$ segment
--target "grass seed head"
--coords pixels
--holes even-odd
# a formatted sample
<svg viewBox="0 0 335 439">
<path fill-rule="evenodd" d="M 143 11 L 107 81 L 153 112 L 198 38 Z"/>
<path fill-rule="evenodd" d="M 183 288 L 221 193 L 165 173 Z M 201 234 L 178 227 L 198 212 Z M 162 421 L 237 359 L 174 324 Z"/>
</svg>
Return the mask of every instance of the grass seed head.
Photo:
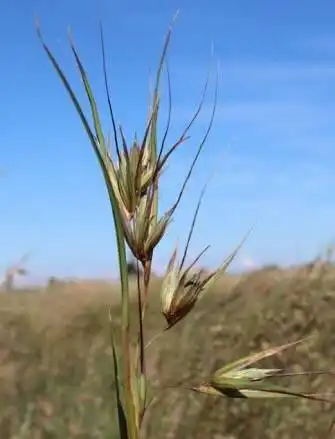
<svg viewBox="0 0 335 439">
<path fill-rule="evenodd" d="M 314 394 L 294 390 L 285 387 L 274 385 L 268 379 L 284 377 L 315 374 L 319 375 L 327 373 L 332 375 L 332 372 L 326 372 L 320 371 L 295 373 L 279 369 L 266 369 L 249 367 L 253 364 L 265 358 L 279 353 L 287 348 L 303 341 L 302 339 L 295 342 L 264 350 L 255 354 L 252 354 L 239 360 L 233 362 L 221 368 L 214 373 L 208 383 L 204 383 L 196 387 L 192 387 L 192 390 L 211 395 L 222 395 L 232 398 L 266 398 L 295 397 L 330 402 L 334 402 L 333 395 Z"/>
<path fill-rule="evenodd" d="M 141 146 L 135 138 L 130 149 L 128 146 L 121 127 L 120 129 L 123 148 L 122 152 L 118 151 L 119 162 L 114 177 L 115 181 L 114 184 L 117 188 L 120 194 L 119 201 L 123 204 L 127 219 L 131 220 L 134 216 L 143 196 L 146 196 L 148 190 L 153 183 L 155 175 L 156 163 L 151 161 L 147 150 L 150 145 L 145 141 Z"/>
<path fill-rule="evenodd" d="M 203 252 L 183 271 L 181 262 L 180 265 L 177 260 L 177 248 L 173 253 L 164 276 L 161 289 L 161 302 L 162 312 L 165 318 L 169 329 L 185 317 L 191 311 L 202 294 L 211 286 L 213 281 L 227 268 L 228 264 L 226 263 L 218 269 L 208 274 L 202 269 L 191 272 L 194 265 L 204 252 Z"/>
<path fill-rule="evenodd" d="M 122 221 L 125 234 L 125 238 L 130 249 L 134 256 L 143 264 L 152 259 L 152 254 L 154 249 L 163 237 L 170 222 L 172 216 L 169 211 L 157 221 L 157 214 L 154 205 L 155 189 L 151 187 L 145 195 L 141 196 L 139 204 L 136 209 L 133 218 L 129 219 L 126 215 L 122 214 Z"/>
</svg>

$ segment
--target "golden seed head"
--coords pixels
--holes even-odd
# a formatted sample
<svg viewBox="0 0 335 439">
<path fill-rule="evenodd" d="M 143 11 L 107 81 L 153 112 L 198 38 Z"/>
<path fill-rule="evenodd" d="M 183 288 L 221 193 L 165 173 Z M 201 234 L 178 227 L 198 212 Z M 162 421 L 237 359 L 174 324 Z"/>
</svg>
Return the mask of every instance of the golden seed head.
<svg viewBox="0 0 335 439">
<path fill-rule="evenodd" d="M 192 275 L 190 272 L 192 265 L 183 271 L 181 267 L 177 262 L 177 249 L 173 253 L 168 265 L 163 281 L 161 291 L 161 300 L 162 312 L 167 322 L 169 329 L 181 320 L 192 310 L 199 298 L 202 292 L 206 289 L 209 277 L 203 278 L 204 270 L 195 271 Z"/>
</svg>

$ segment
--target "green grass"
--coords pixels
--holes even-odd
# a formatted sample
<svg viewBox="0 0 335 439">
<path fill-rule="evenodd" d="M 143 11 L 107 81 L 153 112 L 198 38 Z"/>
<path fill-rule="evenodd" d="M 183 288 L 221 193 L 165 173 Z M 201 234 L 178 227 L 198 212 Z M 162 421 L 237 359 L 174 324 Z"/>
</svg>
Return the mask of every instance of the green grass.
<svg viewBox="0 0 335 439">
<path fill-rule="evenodd" d="M 116 286 L 95 288 L 91 285 L 86 288 L 73 286 L 69 289 L 62 287 L 47 293 L 0 294 L 0 439 L 17 439 L 118 438 L 118 433 L 113 405 L 113 375 L 107 306 L 117 295 Z M 177 383 L 180 379 L 197 383 L 222 365 L 255 351 L 291 341 L 310 334 L 315 335 L 310 341 L 286 351 L 283 356 L 274 357 L 263 363 L 276 367 L 289 366 L 297 370 L 333 369 L 335 353 L 335 324 L 334 313 L 335 287 L 335 269 L 309 273 L 305 270 L 280 272 L 268 270 L 243 277 L 234 287 L 229 277 L 216 285 L 196 307 L 195 312 L 148 348 L 148 373 L 155 387 Z M 153 438 L 276 439 L 293 439 L 324 438 L 335 413 L 330 404 L 297 399 L 271 400 L 235 400 L 211 397 L 171 388 L 162 393 L 163 400 L 154 405 L 146 426 L 147 437 Z M 147 319 L 147 340 L 164 326 L 160 310 L 158 281 L 153 281 L 151 288 L 151 301 Z M 301 377 L 296 381 L 302 390 L 331 392 L 335 391 L 335 378 L 327 376 Z M 138 315 L 135 303 L 131 315 Z"/>
</svg>

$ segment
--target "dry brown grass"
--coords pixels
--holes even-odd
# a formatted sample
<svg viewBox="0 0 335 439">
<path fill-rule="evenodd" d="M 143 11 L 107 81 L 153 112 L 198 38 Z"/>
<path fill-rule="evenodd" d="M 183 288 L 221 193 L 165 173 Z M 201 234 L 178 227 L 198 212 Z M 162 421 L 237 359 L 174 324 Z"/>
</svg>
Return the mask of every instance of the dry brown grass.
<svg viewBox="0 0 335 439">
<path fill-rule="evenodd" d="M 112 366 L 106 306 L 119 294 L 115 285 L 111 288 L 59 290 L 51 293 L 26 293 L 0 296 L 0 439 L 101 438 L 117 437 L 111 401 Z M 205 377 L 219 365 L 257 350 L 314 333 L 313 341 L 285 353 L 285 363 L 306 369 L 333 369 L 335 353 L 335 322 L 333 310 L 335 295 L 335 269 L 328 266 L 321 266 L 282 271 L 264 270 L 244 276 L 236 286 L 236 279 L 227 277 L 228 282 L 219 284 L 198 305 L 194 314 L 173 329 L 168 337 L 163 336 L 158 343 L 149 348 L 149 370 L 155 386 L 174 383 L 182 378 L 192 381 L 193 377 Z M 218 400 L 171 389 L 164 393 L 164 404 L 155 405 L 148 426 L 148 437 L 173 438 L 227 438 L 246 439 L 250 437 L 261 439 L 281 438 L 308 439 L 323 438 L 335 413 L 329 405 L 301 400 L 278 402 Z M 154 293 L 159 290 L 158 280 L 152 287 L 152 302 L 148 317 L 148 336 L 155 334 L 163 323 Z M 334 378 L 299 379 L 304 387 L 331 391 L 335 389 Z M 269 364 L 282 367 L 283 359 L 276 357 Z"/>
</svg>

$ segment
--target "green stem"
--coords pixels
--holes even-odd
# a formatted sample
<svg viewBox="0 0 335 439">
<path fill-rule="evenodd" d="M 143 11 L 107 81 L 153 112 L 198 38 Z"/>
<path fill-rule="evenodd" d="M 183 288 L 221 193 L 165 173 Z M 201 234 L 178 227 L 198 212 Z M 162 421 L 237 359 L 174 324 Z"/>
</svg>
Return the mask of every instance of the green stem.
<svg viewBox="0 0 335 439">
<path fill-rule="evenodd" d="M 149 289 L 151 274 L 151 259 L 144 264 L 143 273 L 143 284 L 144 282 L 143 294 L 140 295 L 139 300 L 140 300 L 139 307 L 139 326 L 140 328 L 136 352 L 136 363 L 138 366 L 138 360 L 140 360 L 140 369 L 143 374 L 147 373 L 146 372 L 145 365 L 145 350 L 144 327 L 144 323 L 145 313 L 147 306 L 148 301 Z"/>
<path fill-rule="evenodd" d="M 139 264 L 137 260 L 137 277 L 138 299 L 138 304 L 139 326 L 139 341 L 138 339 L 139 347 L 140 373 L 145 376 L 146 370 L 145 364 L 144 347 L 144 327 L 142 318 L 143 312 L 143 295 L 140 280 Z"/>
<path fill-rule="evenodd" d="M 147 303 L 151 271 L 151 261 L 148 261 L 144 266 L 143 281 L 144 286 L 142 294 L 142 289 L 140 283 L 139 274 L 139 270 L 137 270 L 138 290 L 138 296 L 139 318 L 139 331 L 137 344 L 136 351 L 136 369 L 138 366 L 138 360 L 140 363 L 140 374 L 146 378 L 146 366 L 145 347 L 144 324 L 144 319 L 145 311 Z M 140 425 L 141 427 L 142 422 L 145 412 L 145 408 L 139 415 Z"/>
<path fill-rule="evenodd" d="M 136 416 L 133 397 L 131 366 L 131 351 L 130 328 L 129 303 L 129 281 L 127 267 L 126 250 L 125 246 L 124 235 L 119 213 L 116 210 L 117 208 L 113 202 L 111 202 L 115 227 L 117 243 L 121 286 L 121 318 L 122 340 L 122 347 L 124 367 L 124 379 L 125 401 L 127 417 L 127 423 L 129 439 L 138 439 L 138 430 L 136 424 Z M 113 196 L 115 194 L 109 194 Z"/>
</svg>

